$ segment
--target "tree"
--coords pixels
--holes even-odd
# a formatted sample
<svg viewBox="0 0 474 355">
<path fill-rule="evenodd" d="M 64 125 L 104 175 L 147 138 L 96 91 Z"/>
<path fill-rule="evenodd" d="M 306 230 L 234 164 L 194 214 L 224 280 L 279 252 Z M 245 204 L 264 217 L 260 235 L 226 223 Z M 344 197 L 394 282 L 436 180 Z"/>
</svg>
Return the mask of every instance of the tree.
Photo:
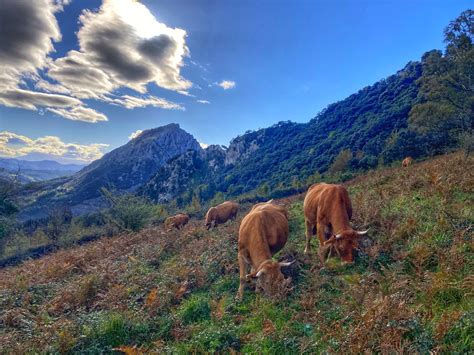
<svg viewBox="0 0 474 355">
<path fill-rule="evenodd" d="M 48 217 L 48 222 L 46 227 L 45 232 L 52 241 L 57 242 L 61 235 L 66 232 L 72 220 L 72 211 L 65 206 L 61 207 L 57 207 L 51 210 Z"/>
<path fill-rule="evenodd" d="M 447 26 L 444 32 L 446 47 L 445 55 L 437 49 L 424 54 L 422 58 L 423 75 L 417 81 L 420 86 L 419 95 L 419 103 L 413 106 L 410 112 L 409 119 L 410 127 L 423 134 L 431 134 L 433 138 L 433 145 L 443 144 L 449 146 L 459 144 L 461 139 L 469 142 L 474 129 L 474 48 L 473 44 L 474 38 L 474 10 L 466 10 L 456 19 Z"/>
<path fill-rule="evenodd" d="M 348 167 L 349 163 L 353 156 L 351 150 L 347 149 L 345 149 L 340 152 L 335 158 L 333 162 L 329 168 L 328 171 L 332 174 L 343 171 Z"/>
<path fill-rule="evenodd" d="M 18 190 L 18 184 L 17 180 L 19 175 L 19 170 L 13 177 L 5 178 L 2 177 L 0 180 L 0 255 L 4 254 L 4 249 L 8 238 L 14 229 L 15 227 L 15 221 L 14 217 L 18 210 L 14 200 Z"/>
<path fill-rule="evenodd" d="M 162 206 L 153 204 L 146 198 L 128 193 L 122 194 L 113 193 L 103 187 L 101 191 L 104 196 L 111 207 L 104 212 L 106 218 L 122 230 L 131 231 L 137 231 L 143 228 L 146 224 L 150 223 L 153 219 L 161 218 L 165 212 Z"/>
<path fill-rule="evenodd" d="M 202 207 L 198 192 L 195 192 L 193 195 L 189 208 L 190 212 L 195 214 L 200 212 L 202 211 Z"/>
</svg>

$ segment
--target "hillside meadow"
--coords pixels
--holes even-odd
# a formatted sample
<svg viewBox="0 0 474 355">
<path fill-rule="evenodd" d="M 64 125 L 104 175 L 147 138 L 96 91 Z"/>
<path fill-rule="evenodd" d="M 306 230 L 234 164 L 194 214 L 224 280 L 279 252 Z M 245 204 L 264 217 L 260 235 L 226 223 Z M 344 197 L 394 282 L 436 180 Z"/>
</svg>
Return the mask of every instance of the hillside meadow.
<svg viewBox="0 0 474 355">
<path fill-rule="evenodd" d="M 352 353 L 468 353 L 474 348 L 474 256 L 473 251 L 474 197 L 474 158 L 456 152 L 403 168 L 395 167 L 375 170 L 346 182 L 354 208 L 353 224 L 357 228 L 370 228 L 369 237 L 362 241 L 361 249 L 354 265 L 342 265 L 336 257 L 329 259 L 324 268 L 318 264 L 316 254 L 304 255 L 304 222 L 302 210 L 303 194 L 279 200 L 287 206 L 290 216 L 290 236 L 287 244 L 275 258 L 297 260 L 285 273 L 292 278 L 292 291 L 283 300 L 271 300 L 247 288 L 242 303 L 234 300 L 238 285 L 237 242 L 239 222 L 252 205 L 242 205 L 238 218 L 210 231 L 205 230 L 202 220 L 193 219 L 183 230 L 169 232 L 159 225 L 147 227 L 138 232 L 123 233 L 59 251 L 0 271 L 0 353 L 98 353 L 120 351 L 130 354 L 153 353 Z M 311 244 L 317 247 L 316 237 Z"/>
</svg>

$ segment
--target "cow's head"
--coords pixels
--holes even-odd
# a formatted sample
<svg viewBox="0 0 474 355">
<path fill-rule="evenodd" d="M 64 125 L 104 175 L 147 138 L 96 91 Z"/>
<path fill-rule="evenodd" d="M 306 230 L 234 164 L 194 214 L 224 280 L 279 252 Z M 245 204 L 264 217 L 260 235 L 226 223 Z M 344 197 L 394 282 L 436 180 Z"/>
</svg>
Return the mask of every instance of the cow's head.
<svg viewBox="0 0 474 355">
<path fill-rule="evenodd" d="M 281 271 L 281 267 L 286 267 L 290 265 L 294 262 L 280 262 L 270 260 L 266 262 L 254 272 L 247 275 L 247 278 L 257 278 L 257 289 L 261 289 L 265 295 L 271 297 L 280 298 L 284 296 L 289 291 L 289 287 L 291 282 L 291 278 L 285 279 L 283 274 Z"/>
<path fill-rule="evenodd" d="M 211 207 L 208 211 L 206 215 L 205 224 L 208 230 L 212 227 L 213 222 L 214 222 L 217 209 L 215 207 Z"/>
<path fill-rule="evenodd" d="M 364 231 L 347 230 L 340 233 L 332 236 L 329 240 L 325 241 L 325 246 L 332 247 L 336 250 L 336 252 L 341 258 L 345 262 L 350 263 L 354 263 L 354 251 L 358 246 L 358 242 L 360 237 L 368 232 L 368 230 Z"/>
</svg>

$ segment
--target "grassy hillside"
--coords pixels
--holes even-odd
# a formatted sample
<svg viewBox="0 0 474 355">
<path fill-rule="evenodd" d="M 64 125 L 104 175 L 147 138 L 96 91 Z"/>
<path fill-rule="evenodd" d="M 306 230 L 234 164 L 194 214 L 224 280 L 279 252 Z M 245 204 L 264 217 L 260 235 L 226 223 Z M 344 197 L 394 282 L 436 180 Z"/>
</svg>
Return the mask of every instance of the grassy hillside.
<svg viewBox="0 0 474 355">
<path fill-rule="evenodd" d="M 303 256 L 304 230 L 301 195 L 283 200 L 290 210 L 290 239 L 278 259 L 296 258 L 297 262 L 287 272 L 293 279 L 294 290 L 283 301 L 271 301 L 247 288 L 243 302 L 238 303 L 233 300 L 238 287 L 237 234 L 240 220 L 250 206 L 246 206 L 237 220 L 208 232 L 199 221 L 193 220 L 181 231 L 167 232 L 159 226 L 136 233 L 122 234 L 49 255 L 0 272 L 0 343 L 4 352 L 81 352 L 96 353 L 118 348 L 139 353 L 148 351 L 181 353 L 218 351 L 223 352 L 293 353 L 308 352 L 426 352 L 462 353 L 474 349 L 474 261 L 472 231 L 474 220 L 474 159 L 460 154 L 452 154 L 414 165 L 406 169 L 392 168 L 371 172 L 347 183 L 354 206 L 354 225 L 358 228 L 370 227 L 369 236 L 354 266 L 344 266 L 336 259 L 330 259 L 325 268 L 320 268 L 314 256 Z"/>
</svg>

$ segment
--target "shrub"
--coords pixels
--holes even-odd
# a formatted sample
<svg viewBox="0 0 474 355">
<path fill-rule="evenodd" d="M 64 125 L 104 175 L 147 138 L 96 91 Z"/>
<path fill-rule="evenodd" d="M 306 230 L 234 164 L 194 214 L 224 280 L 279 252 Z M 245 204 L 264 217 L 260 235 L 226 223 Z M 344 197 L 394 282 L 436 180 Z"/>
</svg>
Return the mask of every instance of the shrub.
<svg viewBox="0 0 474 355">
<path fill-rule="evenodd" d="M 137 231 L 141 229 L 148 224 L 154 219 L 158 219 L 164 215 L 164 211 L 161 206 L 152 204 L 147 198 L 130 194 L 114 194 L 103 187 L 102 192 L 111 206 L 105 213 L 106 218 L 116 225 L 122 230 Z"/>
</svg>

